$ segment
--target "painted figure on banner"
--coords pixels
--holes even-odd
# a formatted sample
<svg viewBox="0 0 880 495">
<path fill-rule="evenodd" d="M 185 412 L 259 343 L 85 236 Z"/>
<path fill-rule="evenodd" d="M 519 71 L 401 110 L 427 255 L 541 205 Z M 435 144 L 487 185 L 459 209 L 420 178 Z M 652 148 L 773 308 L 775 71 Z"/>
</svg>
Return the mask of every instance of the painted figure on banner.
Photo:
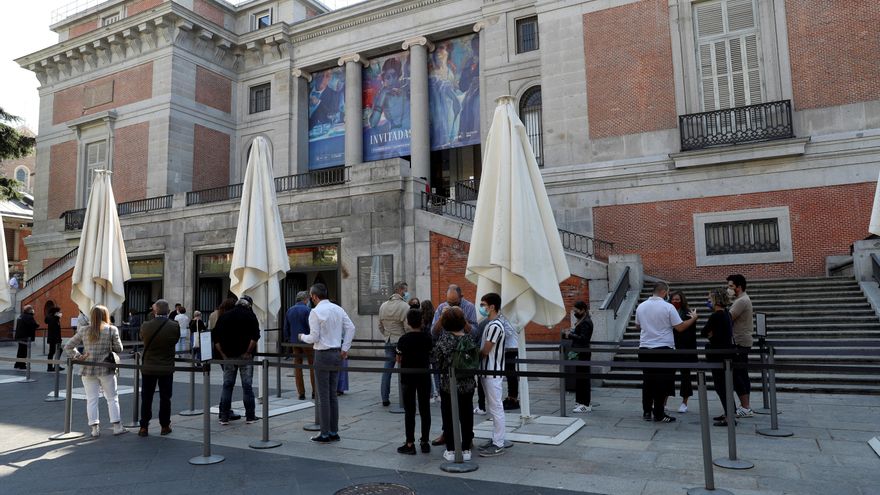
<svg viewBox="0 0 880 495">
<path fill-rule="evenodd" d="M 437 150 L 465 146 L 479 143 L 480 138 L 479 119 L 479 39 L 477 34 L 438 42 L 431 56 L 429 71 L 429 87 L 431 139 L 431 150 Z"/>
<path fill-rule="evenodd" d="M 344 164 L 344 110 L 345 80 L 343 67 L 337 67 L 315 73 L 309 87 L 309 169 L 319 169 L 342 165 Z"/>
<path fill-rule="evenodd" d="M 410 154 L 410 101 L 409 56 L 408 51 L 374 59 L 368 67 L 364 68 L 363 84 L 364 118 L 364 161 L 371 161 L 402 156 Z"/>
</svg>

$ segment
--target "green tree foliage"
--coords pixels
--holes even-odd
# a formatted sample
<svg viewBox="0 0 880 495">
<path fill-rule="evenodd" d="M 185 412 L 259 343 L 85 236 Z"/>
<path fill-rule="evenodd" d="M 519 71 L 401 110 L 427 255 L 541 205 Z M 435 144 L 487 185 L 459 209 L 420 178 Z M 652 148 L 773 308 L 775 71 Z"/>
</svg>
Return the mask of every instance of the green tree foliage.
<svg viewBox="0 0 880 495">
<path fill-rule="evenodd" d="M 0 107 L 0 160 L 13 159 L 20 158 L 31 153 L 35 145 L 35 138 L 23 134 L 8 124 L 20 121 L 19 117 L 9 114 Z"/>
</svg>

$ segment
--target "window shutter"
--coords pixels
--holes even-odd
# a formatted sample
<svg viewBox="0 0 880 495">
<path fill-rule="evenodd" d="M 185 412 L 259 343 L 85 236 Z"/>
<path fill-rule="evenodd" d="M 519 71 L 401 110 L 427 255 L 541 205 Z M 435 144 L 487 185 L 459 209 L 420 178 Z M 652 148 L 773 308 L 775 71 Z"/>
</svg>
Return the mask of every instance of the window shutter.
<svg viewBox="0 0 880 495">
<path fill-rule="evenodd" d="M 724 33 L 723 10 L 721 2 L 708 3 L 698 4 L 695 8 L 697 23 L 697 31 L 700 38 L 719 35 Z"/>
</svg>

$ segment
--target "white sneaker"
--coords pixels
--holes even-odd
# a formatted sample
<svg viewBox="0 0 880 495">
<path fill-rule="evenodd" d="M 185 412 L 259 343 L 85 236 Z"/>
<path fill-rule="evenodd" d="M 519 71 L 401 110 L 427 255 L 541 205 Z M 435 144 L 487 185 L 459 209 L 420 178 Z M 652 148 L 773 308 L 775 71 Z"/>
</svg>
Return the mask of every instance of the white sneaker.
<svg viewBox="0 0 880 495">
<path fill-rule="evenodd" d="M 473 413 L 476 415 L 485 415 L 487 414 L 485 410 L 478 408 L 480 407 L 476 407 L 473 409 Z"/>
<path fill-rule="evenodd" d="M 744 408 L 739 406 L 736 410 L 736 417 L 742 418 L 753 417 L 753 413 L 752 409 Z"/>
<path fill-rule="evenodd" d="M 443 454 L 443 459 L 449 462 L 454 462 L 455 458 L 455 454 L 454 451 L 445 450 Z"/>
<path fill-rule="evenodd" d="M 120 424 L 122 423 L 116 423 L 114 424 L 113 425 L 113 435 L 115 436 L 127 433 L 129 431 Z"/>
<path fill-rule="evenodd" d="M 688 408 L 687 404 L 683 403 L 682 403 L 678 409 L 678 412 L 681 413 L 687 413 L 688 409 Z"/>
<path fill-rule="evenodd" d="M 95 425 L 91 425 L 91 428 L 90 433 L 91 437 L 99 437 L 100 433 L 100 426 L 96 424 Z"/>
<path fill-rule="evenodd" d="M 592 410 L 591 406 L 587 406 L 582 404 L 578 404 L 573 408 L 572 412 L 575 413 L 587 413 L 592 411 Z"/>
<path fill-rule="evenodd" d="M 433 395 L 430 400 L 431 405 L 432 404 L 439 403 L 440 401 L 439 395 Z"/>
<path fill-rule="evenodd" d="M 463 452 L 462 450 L 463 460 L 465 461 L 469 461 L 472 459 L 472 455 L 471 450 L 464 450 Z"/>
</svg>

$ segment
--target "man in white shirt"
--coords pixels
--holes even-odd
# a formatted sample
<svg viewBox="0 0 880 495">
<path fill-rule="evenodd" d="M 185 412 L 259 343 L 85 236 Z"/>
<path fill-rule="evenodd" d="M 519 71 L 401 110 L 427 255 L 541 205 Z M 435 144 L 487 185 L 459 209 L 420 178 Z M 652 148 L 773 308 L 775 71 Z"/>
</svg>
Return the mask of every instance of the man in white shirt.
<svg viewBox="0 0 880 495">
<path fill-rule="evenodd" d="M 479 309 L 480 314 L 491 321 L 486 325 L 482 338 L 480 367 L 481 371 L 498 373 L 481 375 L 480 379 L 486 396 L 486 409 L 493 423 L 493 435 L 492 440 L 480 448 L 479 453 L 482 457 L 498 456 L 504 454 L 505 432 L 505 414 L 501 398 L 502 390 L 503 373 L 505 368 L 505 327 L 499 319 L 500 315 L 501 299 L 497 293 L 487 293 L 481 299 Z"/>
<path fill-rule="evenodd" d="M 355 326 L 342 308 L 328 301 L 328 290 L 324 284 L 316 283 L 310 289 L 310 298 L 314 306 L 309 315 L 309 333 L 297 334 L 300 341 L 313 344 L 316 370 L 315 381 L 319 410 L 321 433 L 310 439 L 317 443 L 327 443 L 339 441 L 338 406 L 337 388 L 340 368 L 343 359 L 347 358 L 355 332 Z"/>
<path fill-rule="evenodd" d="M 690 311 L 690 319 L 683 322 L 674 306 L 665 300 L 668 293 L 668 284 L 658 281 L 654 286 L 653 295 L 636 308 L 636 325 L 640 330 L 640 343 L 639 362 L 677 362 L 674 354 L 652 353 L 651 350 L 671 350 L 675 348 L 673 331 L 682 331 L 697 321 L 697 314 L 695 310 Z M 677 419 L 667 415 L 663 409 L 667 396 L 674 394 L 674 386 L 675 368 L 657 368 L 643 370 L 642 402 L 643 406 L 643 418 L 647 421 L 652 420 L 667 423 L 673 422 Z"/>
</svg>

